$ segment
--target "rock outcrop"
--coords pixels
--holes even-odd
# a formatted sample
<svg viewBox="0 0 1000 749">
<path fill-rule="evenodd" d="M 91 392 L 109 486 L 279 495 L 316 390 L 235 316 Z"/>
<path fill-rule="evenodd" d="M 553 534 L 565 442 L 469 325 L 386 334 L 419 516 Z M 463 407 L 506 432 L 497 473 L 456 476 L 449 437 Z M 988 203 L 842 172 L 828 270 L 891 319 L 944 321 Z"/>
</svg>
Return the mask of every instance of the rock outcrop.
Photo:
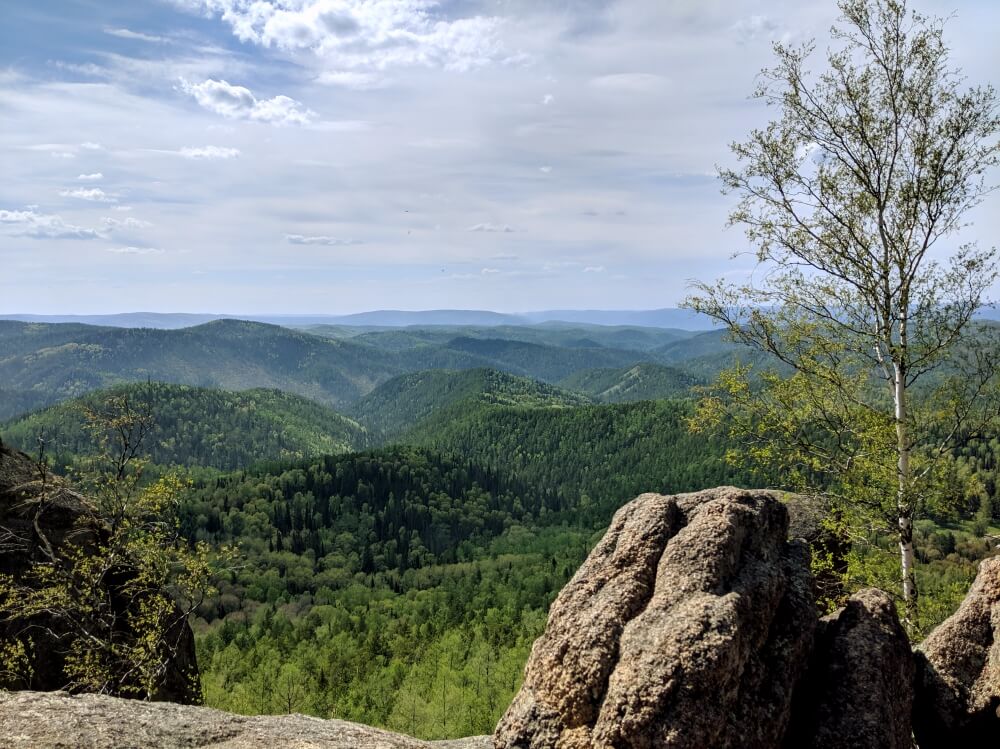
<svg viewBox="0 0 1000 749">
<path fill-rule="evenodd" d="M 917 649 L 918 679 L 913 731 L 921 747 L 975 747 L 1000 746 L 1000 556 L 981 561 L 977 578 L 957 612 L 935 629 Z"/>
<path fill-rule="evenodd" d="M 339 720 L 325 720 L 299 715 L 269 716 L 241 716 L 207 708 L 137 701 L 98 695 L 71 696 L 63 692 L 0 692 L 0 744 L 7 749 L 63 749 L 69 747 L 86 747 L 90 749 L 187 749 L 191 747 L 226 749 L 443 749 L 488 749 L 489 736 L 443 742 L 426 742 L 386 731 Z"/>
<path fill-rule="evenodd" d="M 28 585 L 33 566 L 49 562 L 49 554 L 64 560 L 69 546 L 85 550 L 94 548 L 106 537 L 107 529 L 97 516 L 90 501 L 58 478 L 40 468 L 38 463 L 25 454 L 0 445 L 0 573 Z M 29 620 L 0 621 L 0 642 L 10 642 L 23 636 L 32 639 L 31 674 L 27 680 L 22 677 L 13 678 L 0 668 L 0 688 L 48 691 L 63 688 L 67 682 L 64 666 L 68 633 L 62 620 L 43 613 Z M 170 653 L 166 669 L 160 680 L 155 698 L 188 704 L 200 702 L 200 686 L 193 633 L 178 608 L 171 619 L 163 640 Z M 114 580 L 126 581 L 131 571 L 126 563 L 108 576 L 108 592 L 115 614 L 116 634 L 123 639 L 129 637 L 126 614 L 143 602 L 116 593 Z"/>
<path fill-rule="evenodd" d="M 786 749 L 853 749 L 860 747 L 887 749 L 910 749 L 914 675 L 914 663 L 909 641 L 898 619 L 892 598 L 881 590 L 865 589 L 852 596 L 844 607 L 819 621 L 809 671 L 797 689 L 792 711 L 792 726 L 785 740 Z"/>
<path fill-rule="evenodd" d="M 772 492 L 725 488 L 687 495 L 642 495 L 617 513 L 606 535 L 552 606 L 546 631 L 533 647 L 522 688 L 498 726 L 495 738 L 496 749 L 560 749 L 600 747 L 776 747 L 789 723 L 793 690 L 807 664 L 816 618 L 805 544 L 787 541 L 788 513 Z"/>
</svg>

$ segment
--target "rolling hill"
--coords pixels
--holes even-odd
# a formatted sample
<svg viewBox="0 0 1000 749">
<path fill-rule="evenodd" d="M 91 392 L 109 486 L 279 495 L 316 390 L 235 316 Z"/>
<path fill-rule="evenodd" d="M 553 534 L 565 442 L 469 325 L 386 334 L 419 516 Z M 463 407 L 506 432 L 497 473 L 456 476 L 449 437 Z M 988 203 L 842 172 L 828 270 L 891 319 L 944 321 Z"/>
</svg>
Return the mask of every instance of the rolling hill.
<svg viewBox="0 0 1000 749">
<path fill-rule="evenodd" d="M 7 388 L 51 394 L 56 401 L 119 383 L 152 380 L 226 389 L 277 388 L 334 406 L 355 399 L 400 371 L 397 359 L 373 348 L 346 341 L 325 339 L 277 326 L 234 320 L 221 320 L 189 328 L 170 330 L 29 324 L 27 339 L 22 333 L 24 323 L 0 322 L 0 341 L 20 340 L 19 344 L 0 344 L 0 380 Z"/>
<path fill-rule="evenodd" d="M 561 387 L 586 394 L 603 403 L 617 403 L 680 397 L 688 395 L 692 387 L 699 384 L 699 380 L 679 369 L 651 363 L 641 363 L 625 369 L 601 368 L 579 371 L 559 382 Z"/>
<path fill-rule="evenodd" d="M 504 329 L 510 338 L 485 337 L 485 328 L 474 328 L 475 335 L 464 335 L 461 328 L 447 330 L 367 332 L 353 336 L 324 337 L 274 325 L 236 320 L 221 320 L 174 330 L 0 321 L 0 382 L 6 393 L 0 414 L 8 418 L 29 410 L 121 383 L 151 380 L 230 390 L 277 388 L 338 408 L 358 400 L 382 383 L 398 375 L 430 369 L 496 369 L 553 383 L 582 369 L 627 367 L 649 358 L 650 353 L 607 345 L 618 342 L 647 349 L 685 334 L 674 331 L 660 331 L 545 328 Z"/>
<path fill-rule="evenodd" d="M 629 351 L 646 352 L 698 334 L 684 330 L 627 326 L 607 326 L 582 324 L 545 323 L 530 325 L 462 326 L 416 326 L 395 328 L 373 327 L 354 327 L 323 325 L 302 327 L 303 331 L 330 338 L 347 338 L 392 351 L 401 351 L 421 345 L 443 345 L 458 337 L 515 341 L 550 346 L 574 348 L 596 348 L 600 347 Z"/>
<path fill-rule="evenodd" d="M 154 416 L 155 426 L 146 447 L 153 462 L 162 465 L 206 466 L 226 470 L 243 468 L 261 460 L 291 459 L 346 452 L 363 448 L 368 442 L 368 434 L 356 422 L 324 406 L 296 395 L 274 390 L 254 390 L 235 392 L 163 383 L 125 384 L 89 394 L 42 410 L 0 426 L 0 433 L 6 443 L 34 453 L 38 437 L 44 437 L 47 451 L 57 465 L 67 465 L 77 456 L 94 454 L 96 449 L 92 436 L 85 428 L 84 408 L 100 407 L 109 396 L 127 396 L 132 404 L 147 404 Z"/>
<path fill-rule="evenodd" d="M 349 413 L 368 429 L 376 441 L 391 442 L 414 430 L 426 432 L 441 427 L 464 414 L 484 406 L 512 406 L 524 408 L 563 408 L 583 405 L 590 402 L 588 398 L 541 382 L 490 369 L 477 369 L 460 371 L 432 370 L 403 375 L 383 384 L 351 407 Z"/>
</svg>

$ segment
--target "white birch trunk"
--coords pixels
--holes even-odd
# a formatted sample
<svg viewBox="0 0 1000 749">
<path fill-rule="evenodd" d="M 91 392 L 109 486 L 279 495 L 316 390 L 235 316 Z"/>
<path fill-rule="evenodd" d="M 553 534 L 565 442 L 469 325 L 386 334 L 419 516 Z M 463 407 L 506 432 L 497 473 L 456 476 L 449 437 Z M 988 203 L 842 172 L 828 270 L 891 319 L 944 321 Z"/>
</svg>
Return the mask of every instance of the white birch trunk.
<svg viewBox="0 0 1000 749">
<path fill-rule="evenodd" d="M 894 363 L 894 395 L 898 461 L 897 468 L 897 507 L 899 546 L 901 562 L 903 593 L 909 618 L 914 622 L 916 612 L 917 590 L 915 575 L 915 557 L 913 543 L 913 527 L 911 499 L 909 492 L 911 478 L 909 437 L 906 424 L 907 414 L 905 372 L 899 363 Z"/>
</svg>

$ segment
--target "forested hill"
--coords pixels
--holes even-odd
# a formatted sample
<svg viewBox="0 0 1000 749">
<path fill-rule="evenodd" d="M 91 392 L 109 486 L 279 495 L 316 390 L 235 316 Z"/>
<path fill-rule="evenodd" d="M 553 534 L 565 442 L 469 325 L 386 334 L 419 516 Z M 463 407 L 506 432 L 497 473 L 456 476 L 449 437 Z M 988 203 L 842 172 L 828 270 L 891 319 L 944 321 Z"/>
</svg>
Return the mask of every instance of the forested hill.
<svg viewBox="0 0 1000 749">
<path fill-rule="evenodd" d="M 689 395 L 693 387 L 703 381 L 679 369 L 651 363 L 642 363 L 621 369 L 598 368 L 580 371 L 558 382 L 562 387 L 592 396 L 595 400 L 606 403 L 615 403 L 683 397 Z"/>
<path fill-rule="evenodd" d="M 381 385 L 350 408 L 349 412 L 372 433 L 374 439 L 383 442 L 395 441 L 409 431 L 442 427 L 464 414 L 487 405 L 500 405 L 526 407 L 569 407 L 589 404 L 589 398 L 541 382 L 490 369 L 458 371 L 432 370 L 400 376 Z"/>
<path fill-rule="evenodd" d="M 342 326 L 320 325 L 301 328 L 307 332 L 334 338 L 348 338 L 387 350 L 400 351 L 422 345 L 441 345 L 460 337 L 511 341 L 569 348 L 594 348 L 599 347 L 626 351 L 647 352 L 674 342 L 695 336 L 696 332 L 683 330 L 627 326 L 577 325 L 551 323 L 536 325 L 458 326 L 434 326 L 395 328 L 359 328 Z"/>
<path fill-rule="evenodd" d="M 263 389 L 235 392 L 160 383 L 137 383 L 100 390 L 28 415 L 0 427 L 0 434 L 7 443 L 29 452 L 36 452 L 38 437 L 44 438 L 49 456 L 57 466 L 70 464 L 77 456 L 92 454 L 96 448 L 91 434 L 85 430 L 84 408 L 103 409 L 109 397 L 127 397 L 134 408 L 148 408 L 154 418 L 154 427 L 144 447 L 153 462 L 162 465 L 202 466 L 228 470 L 245 467 L 261 460 L 287 459 L 341 453 L 364 448 L 368 443 L 368 434 L 359 424 L 325 406 L 289 393 Z"/>
<path fill-rule="evenodd" d="M 29 325 L 43 345 L 30 350 L 23 341 L 7 356 L 0 358 L 0 379 L 8 388 L 50 393 L 58 401 L 121 382 L 153 380 L 236 390 L 257 387 L 278 388 L 333 405 L 357 398 L 399 370 L 391 355 L 348 341 L 329 340 L 277 326 L 231 320 L 224 320 L 178 330 L 168 330 Z M 24 323 L 0 321 L 0 331 Z"/>
<path fill-rule="evenodd" d="M 169 330 L 0 321 L 0 382 L 3 388 L 0 419 L 116 384 L 151 380 L 225 389 L 278 388 L 339 408 L 358 400 L 383 382 L 403 374 L 431 369 L 496 369 L 553 383 L 584 369 L 629 367 L 641 361 L 656 361 L 655 348 L 688 335 L 682 332 L 625 328 L 606 330 L 554 326 L 504 327 L 492 338 L 484 328 L 376 331 L 337 328 L 338 335 L 325 337 L 274 325 L 234 320 L 220 320 L 188 328 Z"/>
<path fill-rule="evenodd" d="M 451 453 L 524 482 L 549 499 L 551 509 L 571 510 L 594 523 L 607 523 L 613 511 L 624 499 L 646 491 L 674 493 L 727 484 L 748 486 L 765 485 L 765 479 L 729 465 L 724 458 L 727 445 L 721 440 L 708 441 L 688 430 L 684 420 L 692 411 L 687 401 L 647 401 L 623 404 L 586 406 L 569 409 L 530 409 L 486 406 L 466 411 L 447 423 L 409 432 L 406 441 Z"/>
</svg>

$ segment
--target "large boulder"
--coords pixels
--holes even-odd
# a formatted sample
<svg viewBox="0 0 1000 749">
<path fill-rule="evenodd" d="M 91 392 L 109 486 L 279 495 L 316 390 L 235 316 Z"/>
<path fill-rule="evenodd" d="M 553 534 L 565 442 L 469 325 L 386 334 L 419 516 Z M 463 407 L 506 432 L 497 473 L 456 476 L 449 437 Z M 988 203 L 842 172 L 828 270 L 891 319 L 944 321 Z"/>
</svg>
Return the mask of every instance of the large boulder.
<svg viewBox="0 0 1000 749">
<path fill-rule="evenodd" d="M 911 715 L 913 696 L 914 665 L 909 641 L 899 621 L 892 597 L 880 590 L 866 589 L 854 594 L 843 608 L 820 620 L 809 671 L 796 692 L 791 728 L 785 742 L 786 749 L 855 749 L 862 747 L 885 749 L 908 749 L 912 746 Z"/>
<path fill-rule="evenodd" d="M 89 500 L 24 453 L 10 449 L 0 443 L 0 574 L 22 584 L 33 585 L 32 569 L 55 558 L 64 564 L 68 554 L 80 550 L 87 553 L 98 547 L 109 531 Z M 0 643 L 31 640 L 31 674 L 26 678 L 0 668 L 0 689 L 58 690 L 68 686 L 64 669 L 68 640 L 72 635 L 62 618 L 42 613 L 28 620 L 0 620 Z M 201 696 L 193 633 L 181 611 L 175 607 L 162 640 L 167 665 L 157 685 L 154 699 L 185 703 L 200 703 Z M 135 635 L 128 628 L 128 613 L 143 605 L 143 600 L 120 594 L 119 589 L 135 571 L 126 562 L 116 567 L 107 577 L 107 590 L 114 617 L 114 636 L 122 642 Z M 126 677 L 119 681 L 124 687 L 129 685 Z"/>
<path fill-rule="evenodd" d="M 0 692 L 0 745 L 6 749 L 63 749 L 67 747 L 86 747 L 90 749 L 115 749 L 153 747 L 160 749 L 186 749 L 193 747 L 227 749 L 384 749 L 487 749 L 490 742 L 488 736 L 440 742 L 427 742 L 382 730 L 338 720 L 325 720 L 299 715 L 265 716 L 242 716 L 207 708 L 129 700 L 101 695 L 72 696 L 65 693 Z"/>
<path fill-rule="evenodd" d="M 722 488 L 686 495 L 642 495 L 618 511 L 606 535 L 553 604 L 545 632 L 532 648 L 523 686 L 496 729 L 496 749 L 588 749 L 602 747 L 778 747 L 789 723 L 793 692 L 807 664 L 817 619 L 806 545 L 787 541 L 788 512 L 773 492 Z"/>
<path fill-rule="evenodd" d="M 977 578 L 957 612 L 936 628 L 917 649 L 918 678 L 913 731 L 921 747 L 953 746 L 958 747 L 1000 746 L 1000 556 L 981 561 Z"/>
</svg>

